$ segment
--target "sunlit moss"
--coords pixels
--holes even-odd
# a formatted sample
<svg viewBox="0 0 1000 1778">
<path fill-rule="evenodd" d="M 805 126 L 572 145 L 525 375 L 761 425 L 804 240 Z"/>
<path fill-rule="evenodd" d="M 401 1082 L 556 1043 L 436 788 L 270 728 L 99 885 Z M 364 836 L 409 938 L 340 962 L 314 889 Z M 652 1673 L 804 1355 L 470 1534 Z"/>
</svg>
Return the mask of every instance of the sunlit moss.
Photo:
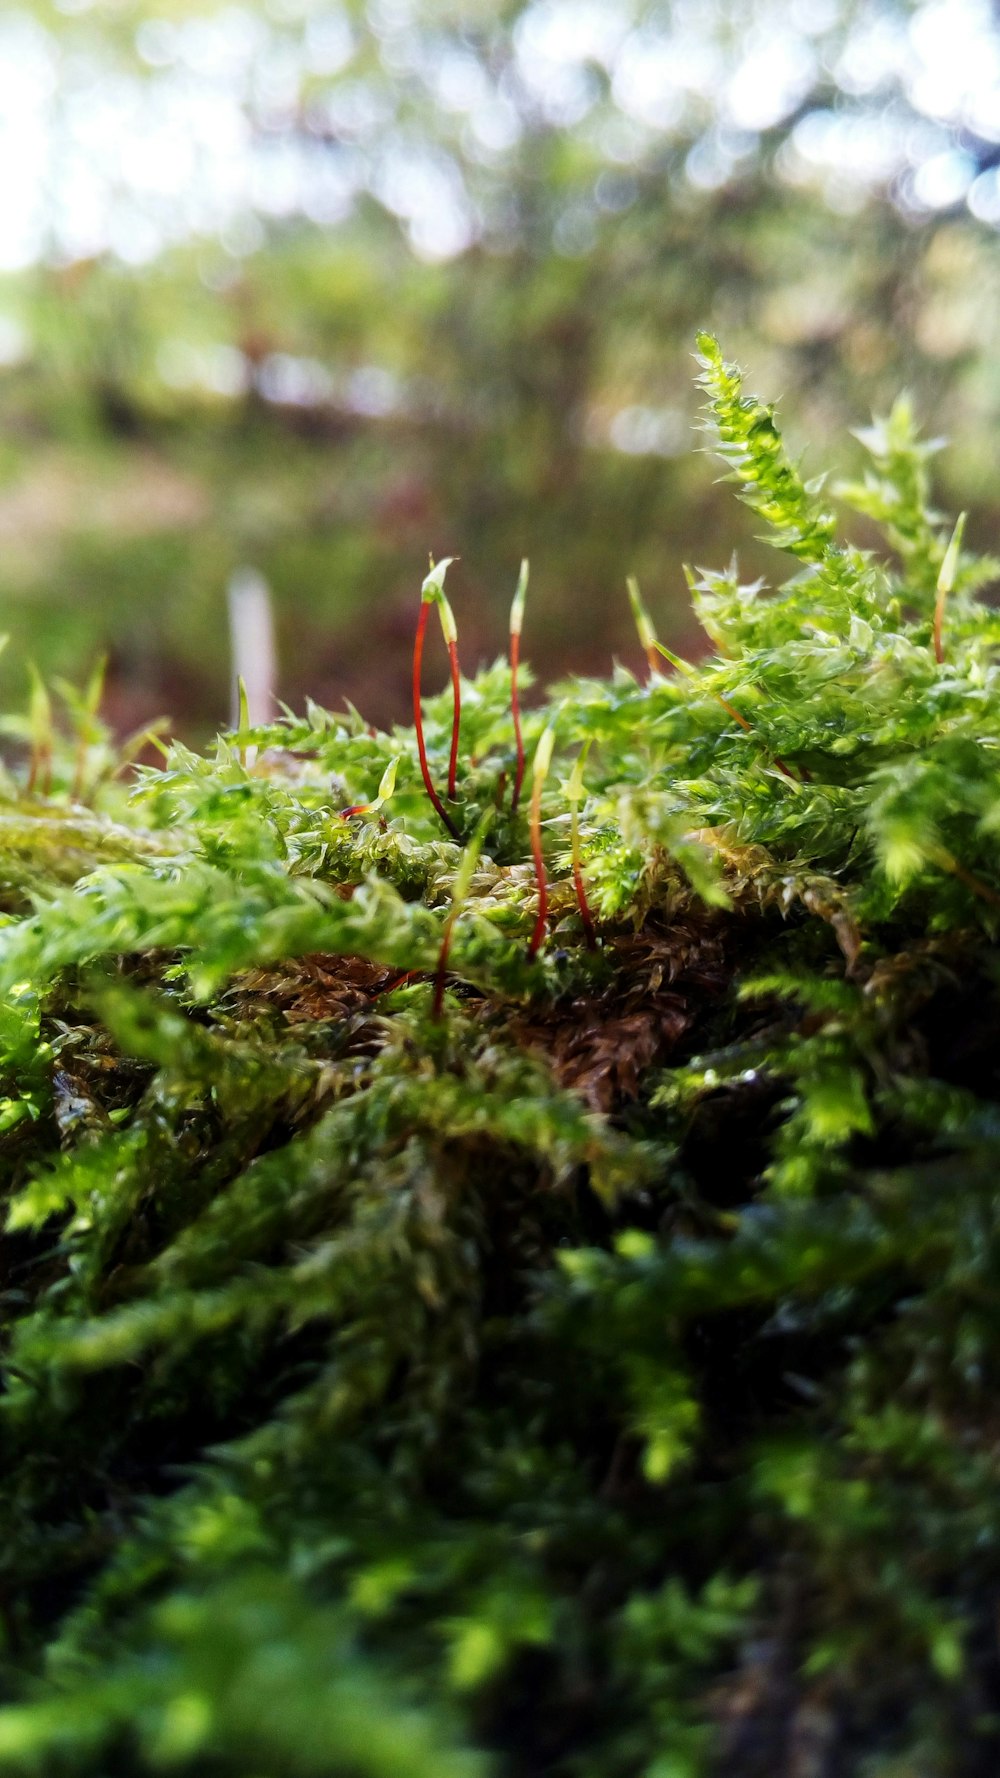
<svg viewBox="0 0 1000 1778">
<path fill-rule="evenodd" d="M 464 682 L 452 842 L 426 796 L 414 729 L 383 733 L 316 708 L 225 737 L 205 756 L 178 745 L 126 785 L 91 701 L 68 699 L 70 734 L 38 697 L 4 791 L 0 1145 L 6 1193 L 0 1763 L 7 1772 L 355 1775 L 767 1778 L 808 1719 L 853 1772 L 985 1770 L 996 1749 L 997 1369 L 998 970 L 1000 741 L 996 614 L 976 596 L 990 568 L 953 546 L 944 615 L 938 589 L 955 526 L 927 510 L 926 453 L 903 406 L 866 436 L 874 466 L 848 496 L 890 531 L 888 560 L 840 542 L 830 496 L 798 476 L 773 420 L 708 337 L 700 343 L 710 422 L 743 494 L 796 569 L 775 591 L 714 570 L 691 573 L 695 605 L 717 651 L 689 670 L 565 683 L 523 715 L 524 746 L 542 754 L 529 809 L 510 810 L 518 753 L 505 663 Z M 429 776 L 445 785 L 454 731 L 450 694 L 423 703 Z M 53 781 L 28 793 L 33 747 Z"/>
</svg>

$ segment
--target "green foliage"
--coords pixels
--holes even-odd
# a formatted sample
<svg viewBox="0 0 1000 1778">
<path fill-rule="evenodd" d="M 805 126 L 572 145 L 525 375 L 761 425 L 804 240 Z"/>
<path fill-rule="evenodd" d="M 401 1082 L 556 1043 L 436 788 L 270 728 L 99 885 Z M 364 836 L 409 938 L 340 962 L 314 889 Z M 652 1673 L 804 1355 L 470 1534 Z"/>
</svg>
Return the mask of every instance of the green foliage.
<svg viewBox="0 0 1000 1778">
<path fill-rule="evenodd" d="M 527 807 L 509 813 L 515 748 L 504 662 L 463 683 L 455 844 L 426 797 L 412 728 L 385 733 L 315 707 L 254 729 L 247 717 L 205 757 L 175 743 L 160 769 L 118 773 L 93 689 L 66 695 L 67 737 L 39 680 L 4 785 L 0 1149 L 5 1197 L 0 1596 L 0 1764 L 7 1773 L 343 1777 L 770 1778 L 813 1738 L 844 1773 L 986 1773 L 1000 1751 L 995 1624 L 1000 1555 L 996 1433 L 1000 998 L 1000 626 L 975 593 L 988 569 L 953 542 L 954 526 L 927 508 L 926 451 L 903 408 L 863 439 L 875 463 L 850 496 L 889 531 L 886 559 L 840 541 L 829 504 L 792 467 L 774 420 L 707 336 L 700 343 L 710 422 L 733 476 L 795 571 L 776 591 L 710 570 L 689 577 L 714 654 L 664 673 L 567 681 L 524 716 L 527 755 L 555 753 L 534 786 L 551 901 L 547 941 L 530 956 L 539 900 Z M 424 704 L 429 772 L 445 784 L 453 703 L 447 692 Z M 586 945 L 576 866 L 600 942 Z"/>
</svg>

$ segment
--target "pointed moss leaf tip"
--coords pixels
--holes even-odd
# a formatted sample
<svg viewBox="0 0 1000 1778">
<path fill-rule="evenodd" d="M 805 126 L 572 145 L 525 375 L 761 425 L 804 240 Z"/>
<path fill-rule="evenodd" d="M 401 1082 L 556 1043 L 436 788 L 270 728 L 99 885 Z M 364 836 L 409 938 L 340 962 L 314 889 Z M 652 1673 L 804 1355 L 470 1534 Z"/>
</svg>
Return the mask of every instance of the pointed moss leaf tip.
<svg viewBox="0 0 1000 1778">
<path fill-rule="evenodd" d="M 452 906 L 457 909 L 462 905 L 467 897 L 487 835 L 495 817 L 496 812 L 493 806 L 488 806 L 481 817 L 464 851 L 453 880 L 452 891 Z"/>
<path fill-rule="evenodd" d="M 109 657 L 105 654 L 99 657 L 94 666 L 85 687 L 83 698 L 83 707 L 88 715 L 95 716 L 99 710 L 103 695 Z"/>
<path fill-rule="evenodd" d="M 34 661 L 28 661 L 28 669 L 30 692 L 29 708 L 32 724 L 49 726 L 52 718 L 52 709 L 50 696 L 46 685 Z"/>
<path fill-rule="evenodd" d="M 529 560 L 525 557 L 521 562 L 517 586 L 511 606 L 509 628 L 510 634 L 520 636 L 522 631 L 524 613 L 529 576 Z"/>
<path fill-rule="evenodd" d="M 583 745 L 574 763 L 569 777 L 561 787 L 567 801 L 575 805 L 583 800 L 586 794 L 583 774 L 592 743 L 588 739 Z"/>
<path fill-rule="evenodd" d="M 381 804 L 391 799 L 395 790 L 396 778 L 400 755 L 396 755 L 384 770 L 377 792 L 376 804 Z"/>
<path fill-rule="evenodd" d="M 941 564 L 936 587 L 936 601 L 933 622 L 933 652 L 938 665 L 943 664 L 945 656 L 943 633 L 944 619 L 947 600 L 954 587 L 966 518 L 966 513 L 962 511 L 957 521 L 950 541 Z"/>
<path fill-rule="evenodd" d="M 549 724 L 543 731 L 536 748 L 532 769 L 533 782 L 544 782 L 550 767 L 554 749 L 555 737 L 555 725 Z"/>
<path fill-rule="evenodd" d="M 696 672 L 691 664 L 671 651 L 668 647 L 658 640 L 654 640 L 653 646 L 674 668 L 690 678 L 696 677 Z"/>
<path fill-rule="evenodd" d="M 641 645 L 647 653 L 657 645 L 657 636 L 651 619 L 643 601 L 638 583 L 634 576 L 628 576 L 626 582 L 628 596 L 634 621 Z"/>
<path fill-rule="evenodd" d="M 962 543 L 967 516 L 966 512 L 962 512 L 957 519 L 952 536 L 943 559 L 937 582 L 937 593 L 946 596 L 953 590 Z"/>
</svg>

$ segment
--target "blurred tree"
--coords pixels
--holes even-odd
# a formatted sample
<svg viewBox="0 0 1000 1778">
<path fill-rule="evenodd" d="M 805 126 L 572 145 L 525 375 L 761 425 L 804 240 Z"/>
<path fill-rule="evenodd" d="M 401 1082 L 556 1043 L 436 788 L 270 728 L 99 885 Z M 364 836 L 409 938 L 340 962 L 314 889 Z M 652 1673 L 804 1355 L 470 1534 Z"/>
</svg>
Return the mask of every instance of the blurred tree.
<svg viewBox="0 0 1000 1778">
<path fill-rule="evenodd" d="M 879 0 L 509 0 L 368 0 L 67 6 L 6 14 L 0 32 L 24 181 L 0 212 L 0 419 L 0 591 L 17 645 L 6 656 L 7 692 L 29 646 L 43 666 L 68 670 L 110 645 L 116 713 L 123 723 L 165 705 L 197 727 L 228 711 L 225 586 L 237 566 L 259 568 L 276 594 L 284 695 L 351 696 L 380 720 L 402 710 L 414 587 L 428 548 L 462 555 L 458 599 L 466 657 L 498 649 L 518 557 L 532 554 L 535 590 L 525 647 L 539 665 L 595 666 L 613 646 L 634 658 L 622 579 L 637 571 L 665 625 L 689 645 L 680 561 L 760 552 L 717 498 L 707 466 L 691 456 L 690 350 L 697 325 L 712 325 L 762 382 L 784 389 L 790 436 L 861 422 L 908 384 L 921 411 L 958 439 L 951 470 L 980 497 L 970 525 L 983 541 L 997 510 L 987 443 L 998 419 L 1000 28 L 983 0 L 890 5 Z"/>
</svg>

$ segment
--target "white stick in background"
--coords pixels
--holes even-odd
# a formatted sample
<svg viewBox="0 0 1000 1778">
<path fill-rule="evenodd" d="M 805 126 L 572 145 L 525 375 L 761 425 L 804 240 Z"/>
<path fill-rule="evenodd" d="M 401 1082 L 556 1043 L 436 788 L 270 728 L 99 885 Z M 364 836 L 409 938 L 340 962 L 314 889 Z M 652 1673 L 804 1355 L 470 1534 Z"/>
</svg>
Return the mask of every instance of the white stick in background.
<svg viewBox="0 0 1000 1778">
<path fill-rule="evenodd" d="M 228 588 L 228 598 L 232 675 L 232 727 L 239 727 L 239 680 L 243 681 L 246 691 L 247 711 L 251 725 L 267 723 L 273 718 L 277 675 L 276 647 L 271 599 L 267 583 L 258 571 L 249 567 L 240 567 L 232 574 Z"/>
</svg>

